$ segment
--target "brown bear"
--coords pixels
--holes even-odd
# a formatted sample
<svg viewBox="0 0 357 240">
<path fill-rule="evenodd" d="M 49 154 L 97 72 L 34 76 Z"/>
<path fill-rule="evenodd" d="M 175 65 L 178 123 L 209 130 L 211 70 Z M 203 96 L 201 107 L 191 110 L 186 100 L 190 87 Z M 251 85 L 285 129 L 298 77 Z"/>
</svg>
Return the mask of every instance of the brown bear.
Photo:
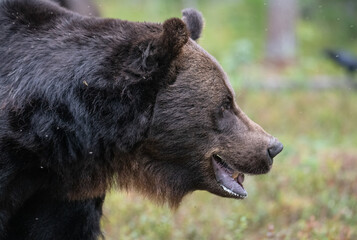
<svg viewBox="0 0 357 240">
<path fill-rule="evenodd" d="M 196 190 L 205 190 L 223 197 L 242 199 L 248 195 L 243 186 L 244 174 L 263 174 L 270 170 L 274 158 L 283 148 L 281 143 L 248 118 L 236 104 L 234 92 L 225 73 L 215 59 L 196 43 L 201 33 L 203 22 L 201 14 L 195 10 L 189 9 L 183 11 L 183 19 L 173 18 L 166 20 L 163 24 L 130 22 L 119 20 L 85 17 L 64 9 L 53 3 L 40 0 L 2 0 L 0 4 L 0 120 L 0 239 L 96 239 L 101 235 L 99 224 L 102 213 L 102 205 L 106 191 L 114 184 L 120 189 L 135 189 L 161 203 L 165 202 L 176 208 L 185 195 Z"/>
</svg>

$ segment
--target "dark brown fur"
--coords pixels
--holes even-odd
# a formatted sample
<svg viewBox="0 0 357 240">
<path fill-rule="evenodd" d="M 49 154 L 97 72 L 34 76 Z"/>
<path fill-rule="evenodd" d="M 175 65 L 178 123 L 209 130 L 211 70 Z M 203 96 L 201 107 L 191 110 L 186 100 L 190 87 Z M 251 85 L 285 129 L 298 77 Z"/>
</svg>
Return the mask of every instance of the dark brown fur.
<svg viewBox="0 0 357 240">
<path fill-rule="evenodd" d="M 233 168 L 249 174 L 268 173 L 273 163 L 267 151 L 276 140 L 248 118 L 235 103 L 235 96 L 227 77 L 215 59 L 189 37 L 197 38 L 202 30 L 202 23 L 201 15 L 192 9 L 185 16 L 185 23 L 177 18 L 168 19 L 162 24 L 129 22 L 120 20 L 93 18 L 85 17 L 60 8 L 55 4 L 38 0 L 4 0 L 0 4 L 0 54 L 6 61 L 0 61 L 0 203 L 0 239 L 25 239 L 31 235 L 37 239 L 96 239 L 99 235 L 99 221 L 105 193 L 114 184 L 120 189 L 135 189 L 159 203 L 168 203 L 173 208 L 177 207 L 185 195 L 196 190 L 205 190 L 224 197 L 234 197 L 222 189 L 216 179 L 212 164 L 214 154 L 218 154 Z M 47 223 L 44 234 L 41 223 L 34 220 L 38 215 Z"/>
</svg>

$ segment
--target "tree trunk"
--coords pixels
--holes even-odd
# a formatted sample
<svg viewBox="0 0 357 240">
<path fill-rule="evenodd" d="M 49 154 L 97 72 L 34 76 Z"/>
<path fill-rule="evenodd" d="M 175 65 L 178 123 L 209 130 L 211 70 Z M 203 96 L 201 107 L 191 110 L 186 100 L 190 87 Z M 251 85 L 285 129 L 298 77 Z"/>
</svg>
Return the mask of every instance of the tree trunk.
<svg viewBox="0 0 357 240">
<path fill-rule="evenodd" d="M 297 13 L 297 0 L 268 0 L 268 30 L 266 50 L 266 58 L 268 62 L 279 66 L 283 65 L 284 66 L 293 62 L 295 58 L 296 46 L 296 38 L 295 34 Z"/>
</svg>

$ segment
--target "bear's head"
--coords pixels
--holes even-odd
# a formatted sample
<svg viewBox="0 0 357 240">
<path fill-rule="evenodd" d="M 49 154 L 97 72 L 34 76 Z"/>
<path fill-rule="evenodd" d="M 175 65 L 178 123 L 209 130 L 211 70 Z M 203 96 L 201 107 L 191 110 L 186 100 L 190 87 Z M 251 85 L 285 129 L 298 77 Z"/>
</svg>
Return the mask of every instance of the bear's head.
<svg viewBox="0 0 357 240">
<path fill-rule="evenodd" d="M 221 196 L 242 199 L 246 197 L 247 193 L 243 186 L 244 174 L 261 174 L 266 173 L 271 169 L 274 157 L 282 150 L 283 146 L 278 140 L 267 133 L 258 125 L 248 118 L 246 114 L 240 109 L 235 101 L 235 95 L 227 76 L 217 61 L 201 47 L 196 42 L 202 30 L 203 22 L 201 14 L 193 9 L 185 9 L 183 13 L 183 22 L 178 19 L 169 19 L 163 25 L 163 32 L 160 39 L 166 39 L 166 45 L 161 49 L 166 49 L 172 44 L 170 49 L 169 68 L 166 78 L 172 79 L 158 91 L 147 138 L 141 146 L 141 159 L 146 159 L 144 179 L 136 182 L 135 187 L 162 201 L 168 200 L 172 206 L 176 206 L 185 194 L 197 190 L 205 190 Z M 187 39 L 188 31 L 191 37 Z"/>
<path fill-rule="evenodd" d="M 88 18 L 72 13 L 46 1 L 19 1 L 0 1 L 0 17 L 5 20 L 0 25 L 2 46 L 0 52 L 7 61 L 0 61 L 0 78 L 2 82 L 0 90 L 1 111 L 0 152 L 11 159 L 4 161 L 21 166 L 12 169 L 22 169 L 24 162 L 29 170 L 40 169 L 43 188 L 53 189 L 59 196 L 66 195 L 73 200 L 93 198 L 102 195 L 114 181 L 122 188 L 134 188 L 161 202 L 169 202 L 174 208 L 187 193 L 197 190 L 205 190 L 224 197 L 245 198 L 247 193 L 243 186 L 244 174 L 263 174 L 270 170 L 274 158 L 283 148 L 282 144 L 246 116 L 235 102 L 235 95 L 227 76 L 216 60 L 195 42 L 202 32 L 203 20 L 201 14 L 193 9 L 183 10 L 183 19 L 173 18 L 166 20 L 163 24 L 130 22 L 112 19 Z"/>
</svg>

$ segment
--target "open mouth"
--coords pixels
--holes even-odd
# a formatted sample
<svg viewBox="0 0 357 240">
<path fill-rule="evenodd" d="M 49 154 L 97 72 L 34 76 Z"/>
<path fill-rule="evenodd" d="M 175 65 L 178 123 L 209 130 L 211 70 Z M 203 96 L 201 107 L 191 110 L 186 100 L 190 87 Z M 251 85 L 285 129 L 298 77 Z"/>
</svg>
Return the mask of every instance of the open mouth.
<svg viewBox="0 0 357 240">
<path fill-rule="evenodd" d="M 246 191 L 243 186 L 244 178 L 244 173 L 238 172 L 240 171 L 235 170 L 226 163 L 218 154 L 214 154 L 212 162 L 213 162 L 213 166 L 217 182 L 225 192 L 229 193 L 231 196 L 242 199 L 246 198 L 248 195 Z"/>
</svg>

